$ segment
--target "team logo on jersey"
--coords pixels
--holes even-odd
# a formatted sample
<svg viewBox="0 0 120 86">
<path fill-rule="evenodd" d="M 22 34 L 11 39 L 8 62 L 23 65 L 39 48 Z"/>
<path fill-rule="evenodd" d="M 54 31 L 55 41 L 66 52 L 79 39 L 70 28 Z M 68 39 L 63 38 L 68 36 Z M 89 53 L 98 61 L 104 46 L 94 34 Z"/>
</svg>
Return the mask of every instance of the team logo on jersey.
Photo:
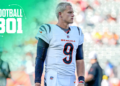
<svg viewBox="0 0 120 86">
<path fill-rule="evenodd" d="M 54 77 L 52 76 L 50 78 L 52 81 Z"/>
<path fill-rule="evenodd" d="M 75 40 L 71 40 L 61 39 L 61 41 L 73 42 L 75 42 Z"/>
<path fill-rule="evenodd" d="M 69 38 L 69 35 L 67 35 L 67 38 Z"/>
</svg>

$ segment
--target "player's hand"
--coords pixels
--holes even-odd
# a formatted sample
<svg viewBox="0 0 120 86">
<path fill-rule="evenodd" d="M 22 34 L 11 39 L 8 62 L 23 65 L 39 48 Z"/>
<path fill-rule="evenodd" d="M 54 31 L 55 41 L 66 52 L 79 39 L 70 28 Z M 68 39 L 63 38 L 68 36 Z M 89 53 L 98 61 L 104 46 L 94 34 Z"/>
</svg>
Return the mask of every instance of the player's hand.
<svg viewBox="0 0 120 86">
<path fill-rule="evenodd" d="M 41 86 L 41 84 L 39 83 L 35 83 L 35 86 Z"/>
<path fill-rule="evenodd" d="M 86 86 L 83 84 L 78 84 L 78 86 Z"/>
</svg>

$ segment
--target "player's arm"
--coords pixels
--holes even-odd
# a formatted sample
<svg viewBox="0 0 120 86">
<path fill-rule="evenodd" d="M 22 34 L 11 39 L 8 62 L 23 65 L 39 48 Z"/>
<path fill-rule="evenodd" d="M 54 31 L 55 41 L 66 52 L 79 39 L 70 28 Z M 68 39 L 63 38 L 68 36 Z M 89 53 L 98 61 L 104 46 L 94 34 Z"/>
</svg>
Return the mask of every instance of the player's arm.
<svg viewBox="0 0 120 86">
<path fill-rule="evenodd" d="M 84 85 L 84 68 L 85 70 L 84 65 L 84 57 L 83 48 L 83 44 L 79 45 L 77 50 L 76 57 L 76 62 L 77 72 L 79 83 Z M 81 84 L 81 86 L 82 86 L 82 85 Z"/>
<path fill-rule="evenodd" d="M 35 86 L 40 86 L 42 73 L 43 71 L 44 64 L 44 60 L 45 60 L 48 47 L 49 46 L 46 42 L 39 38 L 37 45 L 37 55 L 35 65 Z"/>
</svg>

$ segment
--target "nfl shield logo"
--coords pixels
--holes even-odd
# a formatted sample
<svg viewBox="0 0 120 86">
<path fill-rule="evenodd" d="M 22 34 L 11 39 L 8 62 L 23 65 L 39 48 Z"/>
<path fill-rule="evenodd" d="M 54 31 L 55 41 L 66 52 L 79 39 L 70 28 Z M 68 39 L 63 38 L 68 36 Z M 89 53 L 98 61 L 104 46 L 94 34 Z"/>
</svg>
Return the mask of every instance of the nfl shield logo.
<svg viewBox="0 0 120 86">
<path fill-rule="evenodd" d="M 51 76 L 50 79 L 53 80 L 53 76 Z"/>
<path fill-rule="evenodd" d="M 69 35 L 67 35 L 67 38 L 69 38 Z"/>
</svg>

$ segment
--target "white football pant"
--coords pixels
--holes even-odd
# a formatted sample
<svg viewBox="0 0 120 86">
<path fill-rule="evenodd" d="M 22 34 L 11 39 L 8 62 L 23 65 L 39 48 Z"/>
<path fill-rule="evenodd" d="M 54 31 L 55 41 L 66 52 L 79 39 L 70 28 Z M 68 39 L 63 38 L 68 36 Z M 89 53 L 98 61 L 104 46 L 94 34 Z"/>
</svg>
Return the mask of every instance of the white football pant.
<svg viewBox="0 0 120 86">
<path fill-rule="evenodd" d="M 44 86 L 75 86 L 76 82 L 75 74 L 74 76 L 65 76 L 57 74 L 57 72 L 53 70 L 48 71 L 50 72 L 45 73 L 44 84 Z"/>
</svg>

